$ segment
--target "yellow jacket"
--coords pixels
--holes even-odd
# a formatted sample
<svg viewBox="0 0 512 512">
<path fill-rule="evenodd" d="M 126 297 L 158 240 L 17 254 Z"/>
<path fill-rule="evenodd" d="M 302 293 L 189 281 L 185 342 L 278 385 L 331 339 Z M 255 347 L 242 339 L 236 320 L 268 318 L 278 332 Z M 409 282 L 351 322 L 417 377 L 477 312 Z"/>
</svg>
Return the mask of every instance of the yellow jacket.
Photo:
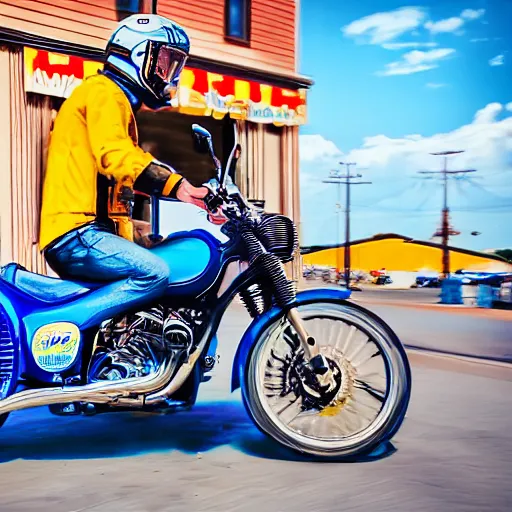
<svg viewBox="0 0 512 512">
<path fill-rule="evenodd" d="M 152 155 L 142 150 L 137 144 L 137 132 L 135 119 L 130 103 L 121 89 L 111 79 L 99 74 L 84 80 L 63 104 L 56 118 L 50 140 L 47 166 L 43 188 L 40 233 L 40 249 L 44 248 L 58 237 L 94 219 L 96 215 L 97 185 L 98 172 L 114 179 L 118 184 L 123 183 L 133 184 L 142 171 L 154 160 Z M 133 228 L 128 216 L 117 217 L 111 210 L 110 216 L 118 221 L 118 234 L 133 241 Z M 166 190 L 170 190 L 182 177 L 174 173 L 166 185 Z"/>
</svg>

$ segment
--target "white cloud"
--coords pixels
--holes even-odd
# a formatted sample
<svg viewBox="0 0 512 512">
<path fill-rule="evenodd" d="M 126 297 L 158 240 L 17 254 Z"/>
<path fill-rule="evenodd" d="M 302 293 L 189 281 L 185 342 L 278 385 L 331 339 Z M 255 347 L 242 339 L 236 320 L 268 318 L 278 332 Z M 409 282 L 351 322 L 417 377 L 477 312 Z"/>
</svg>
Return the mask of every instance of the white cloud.
<svg viewBox="0 0 512 512">
<path fill-rule="evenodd" d="M 461 16 L 463 18 L 467 20 L 475 20 L 481 17 L 485 14 L 485 9 L 476 9 L 478 10 L 470 9 L 466 9 L 462 11 Z"/>
<path fill-rule="evenodd" d="M 477 112 L 471 122 L 452 131 L 428 136 L 416 134 L 393 138 L 382 134 L 365 138 L 363 144 L 347 153 L 343 158 L 357 164 L 357 168 L 363 169 L 364 180 L 372 181 L 373 186 L 357 187 L 352 198 L 354 210 L 352 231 L 354 239 L 373 235 L 378 232 L 396 232 L 420 238 L 428 239 L 436 228 L 439 220 L 439 210 L 442 203 L 442 188 L 437 180 L 419 181 L 417 170 L 440 170 L 442 161 L 429 153 L 451 150 L 466 150 L 461 154 L 450 157 L 448 163 L 449 169 L 477 169 L 476 173 L 467 176 L 465 180 L 453 181 L 450 186 L 451 219 L 455 227 L 462 230 L 463 234 L 452 241 L 462 247 L 477 243 L 489 246 L 512 244 L 512 232 L 502 229 L 512 222 L 512 102 L 505 105 L 491 103 Z M 323 160 L 321 173 L 317 162 L 305 161 L 301 154 L 301 164 L 303 240 L 305 244 L 334 242 L 336 238 L 335 208 L 336 190 L 321 182 L 331 168 L 337 167 L 339 157 Z M 483 233 L 477 242 L 469 233 L 475 229 Z M 499 226 L 494 226 L 499 212 Z"/>
<path fill-rule="evenodd" d="M 403 55 L 402 60 L 393 62 L 386 65 L 386 70 L 376 73 L 381 76 L 406 75 L 429 70 L 438 67 L 437 61 L 444 59 L 454 54 L 456 50 L 449 48 L 441 48 L 427 51 L 414 50 Z"/>
<path fill-rule="evenodd" d="M 393 40 L 404 33 L 411 32 L 423 22 L 426 16 L 425 12 L 422 8 L 414 7 L 404 7 L 392 11 L 380 12 L 358 19 L 343 27 L 342 30 L 345 36 L 361 38 L 366 42 L 373 44 L 382 44 Z"/>
<path fill-rule="evenodd" d="M 450 132 L 437 134 L 427 137 L 417 134 L 407 135 L 402 138 L 392 138 L 382 134 L 366 137 L 361 147 L 352 150 L 342 156 L 348 161 L 357 162 L 359 167 L 378 172 L 399 161 L 401 162 L 392 169 L 394 174 L 415 173 L 419 169 L 433 169 L 438 163 L 429 153 L 450 150 L 466 150 L 463 154 L 457 157 L 457 165 L 477 168 L 483 172 L 487 169 L 495 174 L 506 160 L 505 153 L 512 154 L 512 114 L 500 119 L 499 114 L 505 111 L 512 112 L 512 102 L 505 104 L 495 102 L 487 105 L 475 113 L 472 122 Z M 329 147 L 330 157 L 324 151 L 319 152 L 330 165 L 336 165 L 337 160 L 342 153 L 333 142 L 325 139 L 320 135 L 302 135 L 300 139 L 300 162 L 306 165 L 311 163 L 311 146 L 320 147 L 322 142 Z M 508 187 L 512 189 L 512 182 L 508 181 Z"/>
<path fill-rule="evenodd" d="M 503 105 L 499 103 L 491 103 L 476 112 L 472 122 L 449 133 L 443 133 L 419 139 L 413 139 L 406 137 L 399 139 L 395 139 L 380 135 L 365 138 L 362 148 L 350 152 L 346 157 L 364 167 L 378 167 L 389 164 L 398 155 L 411 163 L 410 169 L 414 171 L 423 168 L 431 168 L 436 162 L 429 163 L 429 152 L 463 149 L 467 151 L 457 159 L 462 166 L 479 166 L 493 168 L 493 162 L 502 157 L 504 150 L 512 152 L 512 140 L 510 136 L 512 128 L 512 115 L 498 121 L 498 116 L 503 110 Z"/>
<path fill-rule="evenodd" d="M 412 51 L 404 55 L 404 59 L 409 62 L 413 64 L 421 63 L 426 62 L 430 62 L 445 58 L 455 53 L 455 50 L 450 48 L 442 48 L 425 52 L 417 50 L 416 51 Z"/>
<path fill-rule="evenodd" d="M 481 17 L 485 14 L 485 9 L 480 9 L 476 10 L 472 9 L 464 9 L 460 15 L 440 20 L 436 22 L 431 21 L 427 21 L 424 26 L 428 30 L 433 34 L 442 33 L 449 33 L 454 32 L 458 35 L 464 33 L 460 30 L 467 21 L 473 21 Z"/>
<path fill-rule="evenodd" d="M 430 64 L 418 64 L 412 65 L 401 61 L 397 61 L 386 65 L 386 70 L 375 73 L 380 76 L 408 75 L 430 70 L 436 68 L 438 65 Z"/>
<path fill-rule="evenodd" d="M 386 43 L 382 44 L 382 47 L 389 50 L 399 50 L 413 48 L 433 48 L 438 46 L 438 43 L 434 42 L 403 42 L 401 43 Z"/>
<path fill-rule="evenodd" d="M 492 66 L 500 66 L 504 64 L 504 55 L 502 54 L 500 54 L 489 60 L 489 65 Z"/>
<path fill-rule="evenodd" d="M 300 142 L 301 160 L 306 161 L 315 161 L 342 157 L 342 153 L 332 141 L 326 139 L 320 135 L 300 135 Z"/>
<path fill-rule="evenodd" d="M 464 20 L 458 17 L 453 17 L 445 19 L 436 22 L 430 22 L 425 23 L 425 28 L 432 33 L 437 33 L 454 32 L 463 26 Z"/>
<path fill-rule="evenodd" d="M 489 41 L 489 38 L 485 37 L 481 37 L 483 38 L 476 38 L 470 39 L 470 42 L 475 43 L 481 42 L 485 42 Z"/>
<path fill-rule="evenodd" d="M 495 102 L 489 104 L 485 107 L 476 112 L 473 122 L 473 124 L 487 124 L 495 122 L 498 114 L 503 111 L 503 105 L 499 103 Z"/>
<path fill-rule="evenodd" d="M 426 84 L 427 89 L 428 88 L 435 89 L 442 88 L 447 86 L 447 84 L 443 83 L 436 83 L 430 82 Z"/>
</svg>

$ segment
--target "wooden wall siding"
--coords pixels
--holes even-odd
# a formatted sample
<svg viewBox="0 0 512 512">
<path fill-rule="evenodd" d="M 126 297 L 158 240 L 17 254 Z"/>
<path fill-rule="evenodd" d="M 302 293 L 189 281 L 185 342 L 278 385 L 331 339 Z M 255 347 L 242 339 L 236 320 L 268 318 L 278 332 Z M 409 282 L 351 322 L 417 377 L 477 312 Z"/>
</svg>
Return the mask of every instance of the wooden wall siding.
<svg viewBox="0 0 512 512">
<path fill-rule="evenodd" d="M 0 61 L 5 64 L 0 91 L 8 84 L 9 88 L 9 104 L 2 121 L 2 133 L 8 129 L 5 140 L 10 141 L 9 147 L 3 147 L 1 155 L 4 165 L 2 181 L 5 185 L 2 190 L 1 219 L 0 263 L 4 264 L 14 260 L 33 272 L 46 273 L 46 264 L 39 250 L 38 242 L 41 187 L 46 159 L 49 135 L 52 119 L 51 98 L 38 95 L 25 95 L 23 87 L 23 60 L 21 50 L 3 51 Z"/>
<path fill-rule="evenodd" d="M 104 48 L 107 40 L 111 32 L 117 24 L 116 0 L 0 0 L 0 22 L 1 26 L 64 41 L 67 41 L 97 48 Z"/>
<path fill-rule="evenodd" d="M 158 0 L 158 13 L 175 20 L 189 30 L 192 41 L 192 52 L 198 56 L 264 70 L 295 75 L 296 0 L 251 0 L 251 39 L 250 48 L 227 42 L 224 38 L 224 0 L 210 0 L 207 5 L 201 0 L 188 0 L 187 5 L 181 0 Z"/>
<path fill-rule="evenodd" d="M 192 54 L 196 56 L 270 72 L 296 76 L 296 51 L 295 47 L 296 33 L 296 0 L 251 0 L 251 45 L 247 47 L 227 42 L 224 38 L 224 0 L 211 0 L 207 3 L 202 0 L 158 0 L 158 13 L 175 20 L 187 28 L 192 40 Z M 116 0 L 0 0 L 0 25 L 6 27 L 51 38 L 72 42 L 98 48 L 104 48 L 109 35 L 117 23 Z"/>
</svg>

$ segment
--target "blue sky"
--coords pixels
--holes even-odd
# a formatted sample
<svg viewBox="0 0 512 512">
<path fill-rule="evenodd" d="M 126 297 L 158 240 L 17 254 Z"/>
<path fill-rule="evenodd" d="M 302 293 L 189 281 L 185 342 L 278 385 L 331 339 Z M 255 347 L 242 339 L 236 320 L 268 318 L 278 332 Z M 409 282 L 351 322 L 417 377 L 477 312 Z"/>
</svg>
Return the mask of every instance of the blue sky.
<svg viewBox="0 0 512 512">
<path fill-rule="evenodd" d="M 452 244 L 475 249 L 512 246 L 512 32 L 509 27 L 512 19 L 512 1 L 489 0 L 407 3 L 381 0 L 352 3 L 332 0 L 301 0 L 300 71 L 316 80 L 308 98 L 308 124 L 301 128 L 302 244 L 337 242 L 335 215 L 336 198 L 334 188 L 320 182 L 340 160 L 356 161 L 363 169 L 361 173 L 374 185 L 353 187 L 353 239 L 370 236 L 378 232 L 395 232 L 427 240 L 437 228 L 442 197 L 440 185 L 436 180 L 419 180 L 416 170 L 437 170 L 442 163 L 428 152 L 463 148 L 467 152 L 449 162 L 450 168 L 476 168 L 478 172 L 465 179 L 449 184 L 453 226 L 462 233 L 452 239 Z M 472 236 L 471 231 L 479 231 L 482 235 Z"/>
</svg>

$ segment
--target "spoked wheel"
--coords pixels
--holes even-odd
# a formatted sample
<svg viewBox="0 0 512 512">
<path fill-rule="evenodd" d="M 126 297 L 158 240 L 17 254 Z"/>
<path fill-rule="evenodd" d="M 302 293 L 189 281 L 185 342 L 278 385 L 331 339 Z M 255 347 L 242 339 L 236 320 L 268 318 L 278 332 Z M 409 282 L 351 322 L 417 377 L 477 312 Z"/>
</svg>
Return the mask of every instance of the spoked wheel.
<svg viewBox="0 0 512 512">
<path fill-rule="evenodd" d="M 255 345 L 248 364 L 243 396 L 246 406 L 259 428 L 279 442 L 300 452 L 327 458 L 341 458 L 366 453 L 395 434 L 403 421 L 409 400 L 411 381 L 409 363 L 400 342 L 388 326 L 374 315 L 360 307 L 347 302 L 333 303 L 324 302 L 298 306 L 308 333 L 315 338 L 337 378 L 335 393 L 329 397 L 328 403 L 311 395 L 303 384 L 304 353 L 299 344 L 297 335 L 287 320 L 283 318 L 270 325 Z"/>
</svg>

